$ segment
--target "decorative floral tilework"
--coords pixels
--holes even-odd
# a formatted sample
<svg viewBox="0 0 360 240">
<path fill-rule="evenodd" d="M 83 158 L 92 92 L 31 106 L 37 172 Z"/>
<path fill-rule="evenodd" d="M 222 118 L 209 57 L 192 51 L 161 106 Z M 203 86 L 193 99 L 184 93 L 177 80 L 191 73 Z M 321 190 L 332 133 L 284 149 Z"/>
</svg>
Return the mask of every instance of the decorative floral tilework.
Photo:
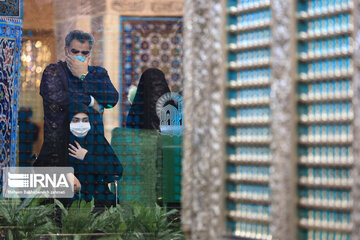
<svg viewBox="0 0 360 240">
<path fill-rule="evenodd" d="M 167 81 L 170 88 L 175 88 L 181 92 L 183 82 L 182 65 L 182 54 L 183 56 L 182 43 L 183 39 L 182 32 L 182 18 L 158 18 L 120 17 L 120 37 L 121 41 L 120 52 L 121 59 L 120 74 L 120 90 L 121 94 L 120 105 L 120 123 L 124 126 L 125 121 L 130 105 L 127 99 L 128 89 L 133 84 L 137 84 L 140 78 L 142 72 L 148 68 L 154 67 L 158 68 L 164 72 Z"/>
<path fill-rule="evenodd" d="M 21 13 L 22 0 L 1 0 L 0 3 L 0 16 L 15 17 L 21 17 L 22 14 Z"/>
<path fill-rule="evenodd" d="M 0 166 L 10 165 L 13 166 L 16 164 L 16 154 L 17 132 L 17 112 L 19 88 L 21 41 L 22 32 L 21 27 L 21 20 L 17 19 L 0 17 Z"/>
</svg>

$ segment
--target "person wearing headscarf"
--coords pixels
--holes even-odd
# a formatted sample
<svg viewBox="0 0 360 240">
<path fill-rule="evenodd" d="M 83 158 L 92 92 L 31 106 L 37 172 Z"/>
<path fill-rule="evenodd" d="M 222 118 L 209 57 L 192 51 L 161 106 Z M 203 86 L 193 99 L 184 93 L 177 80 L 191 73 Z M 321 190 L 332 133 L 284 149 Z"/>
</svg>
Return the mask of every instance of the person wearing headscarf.
<svg viewBox="0 0 360 240">
<path fill-rule="evenodd" d="M 141 76 L 133 101 L 126 120 L 126 128 L 145 129 L 149 129 L 160 130 L 160 120 L 156 112 L 156 104 L 159 98 L 170 91 L 163 72 L 156 68 L 150 68 L 145 70 Z"/>
<path fill-rule="evenodd" d="M 115 204 L 115 195 L 108 189 L 108 184 L 120 179 L 122 175 L 123 168 L 119 160 L 115 154 L 112 148 L 102 133 L 98 133 L 94 128 L 93 124 L 89 121 L 88 108 L 86 105 L 78 103 L 73 103 L 69 105 L 70 119 L 70 138 L 68 152 L 70 158 L 69 162 L 74 168 L 74 176 L 80 181 L 81 187 L 80 193 L 75 195 L 75 198 L 91 201 L 94 197 L 96 207 L 110 206 Z"/>
</svg>

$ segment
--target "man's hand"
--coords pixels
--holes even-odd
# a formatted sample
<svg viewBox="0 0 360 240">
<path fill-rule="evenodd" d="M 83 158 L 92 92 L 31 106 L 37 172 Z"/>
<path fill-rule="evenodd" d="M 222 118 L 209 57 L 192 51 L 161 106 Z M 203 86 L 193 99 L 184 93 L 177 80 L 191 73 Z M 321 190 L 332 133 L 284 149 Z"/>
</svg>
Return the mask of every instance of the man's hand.
<svg viewBox="0 0 360 240">
<path fill-rule="evenodd" d="M 104 108 L 101 106 L 103 105 L 101 105 L 97 102 L 95 98 L 94 97 L 94 102 L 93 109 L 95 110 L 101 114 L 104 112 Z"/>
<path fill-rule="evenodd" d="M 82 62 L 73 57 L 69 55 L 66 55 L 66 60 L 65 60 L 69 69 L 75 77 L 81 78 L 81 77 L 82 74 L 86 74 L 88 71 L 89 62 L 90 58 L 88 57 L 87 56 L 84 62 Z"/>
<path fill-rule="evenodd" d="M 69 152 L 69 155 L 77 159 L 82 160 L 84 159 L 86 154 L 87 154 L 88 151 L 84 148 L 82 148 L 80 144 L 76 141 L 75 140 L 76 148 L 74 145 L 70 144 L 69 145 L 70 147 L 68 148 Z"/>
<path fill-rule="evenodd" d="M 75 177 L 73 173 L 68 173 L 66 176 L 68 181 L 71 182 L 73 182 L 74 188 L 74 192 L 79 192 L 81 188 L 81 184 L 79 180 Z M 74 181 L 71 181 L 72 180 Z"/>
</svg>

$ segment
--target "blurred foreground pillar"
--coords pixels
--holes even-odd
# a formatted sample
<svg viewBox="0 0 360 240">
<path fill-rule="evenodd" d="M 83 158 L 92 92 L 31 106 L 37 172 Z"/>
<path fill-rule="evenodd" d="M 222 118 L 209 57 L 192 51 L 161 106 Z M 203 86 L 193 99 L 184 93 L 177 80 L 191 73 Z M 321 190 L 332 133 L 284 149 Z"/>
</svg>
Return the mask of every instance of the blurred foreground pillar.
<svg viewBox="0 0 360 240">
<path fill-rule="evenodd" d="M 271 51 L 271 93 L 270 97 L 271 121 L 270 125 L 272 138 L 270 143 L 271 153 L 270 202 L 271 206 L 270 215 L 270 233 L 273 240 L 296 239 L 297 227 L 297 201 L 296 197 L 297 185 L 297 156 L 296 109 L 296 85 L 294 79 L 296 79 L 296 58 L 292 57 L 296 55 L 296 20 L 295 16 L 296 8 L 294 1 L 272 0 L 271 5 L 272 23 L 271 30 L 272 34 Z"/>
<path fill-rule="evenodd" d="M 225 59 L 224 55 L 225 35 L 225 1 L 219 0 L 186 0 L 184 4 L 184 74 L 185 78 L 184 85 L 184 145 L 182 203 L 182 217 L 183 229 L 188 239 L 218 240 L 224 232 L 225 219 L 224 214 L 224 167 L 225 163 L 224 118 Z"/>
</svg>

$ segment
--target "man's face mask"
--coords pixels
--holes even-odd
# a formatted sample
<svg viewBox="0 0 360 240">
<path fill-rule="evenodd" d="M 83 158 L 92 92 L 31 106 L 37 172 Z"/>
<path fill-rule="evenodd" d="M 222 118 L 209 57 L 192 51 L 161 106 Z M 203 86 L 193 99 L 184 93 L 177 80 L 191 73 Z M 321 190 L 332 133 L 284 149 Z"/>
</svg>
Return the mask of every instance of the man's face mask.
<svg viewBox="0 0 360 240">
<path fill-rule="evenodd" d="M 83 137 L 85 137 L 91 128 L 90 123 L 88 122 L 77 122 L 75 123 L 71 122 L 70 125 L 70 130 L 73 135 L 80 138 Z"/>
<path fill-rule="evenodd" d="M 87 57 L 82 56 L 75 56 L 73 57 L 82 62 L 84 62 L 86 58 Z"/>
</svg>

